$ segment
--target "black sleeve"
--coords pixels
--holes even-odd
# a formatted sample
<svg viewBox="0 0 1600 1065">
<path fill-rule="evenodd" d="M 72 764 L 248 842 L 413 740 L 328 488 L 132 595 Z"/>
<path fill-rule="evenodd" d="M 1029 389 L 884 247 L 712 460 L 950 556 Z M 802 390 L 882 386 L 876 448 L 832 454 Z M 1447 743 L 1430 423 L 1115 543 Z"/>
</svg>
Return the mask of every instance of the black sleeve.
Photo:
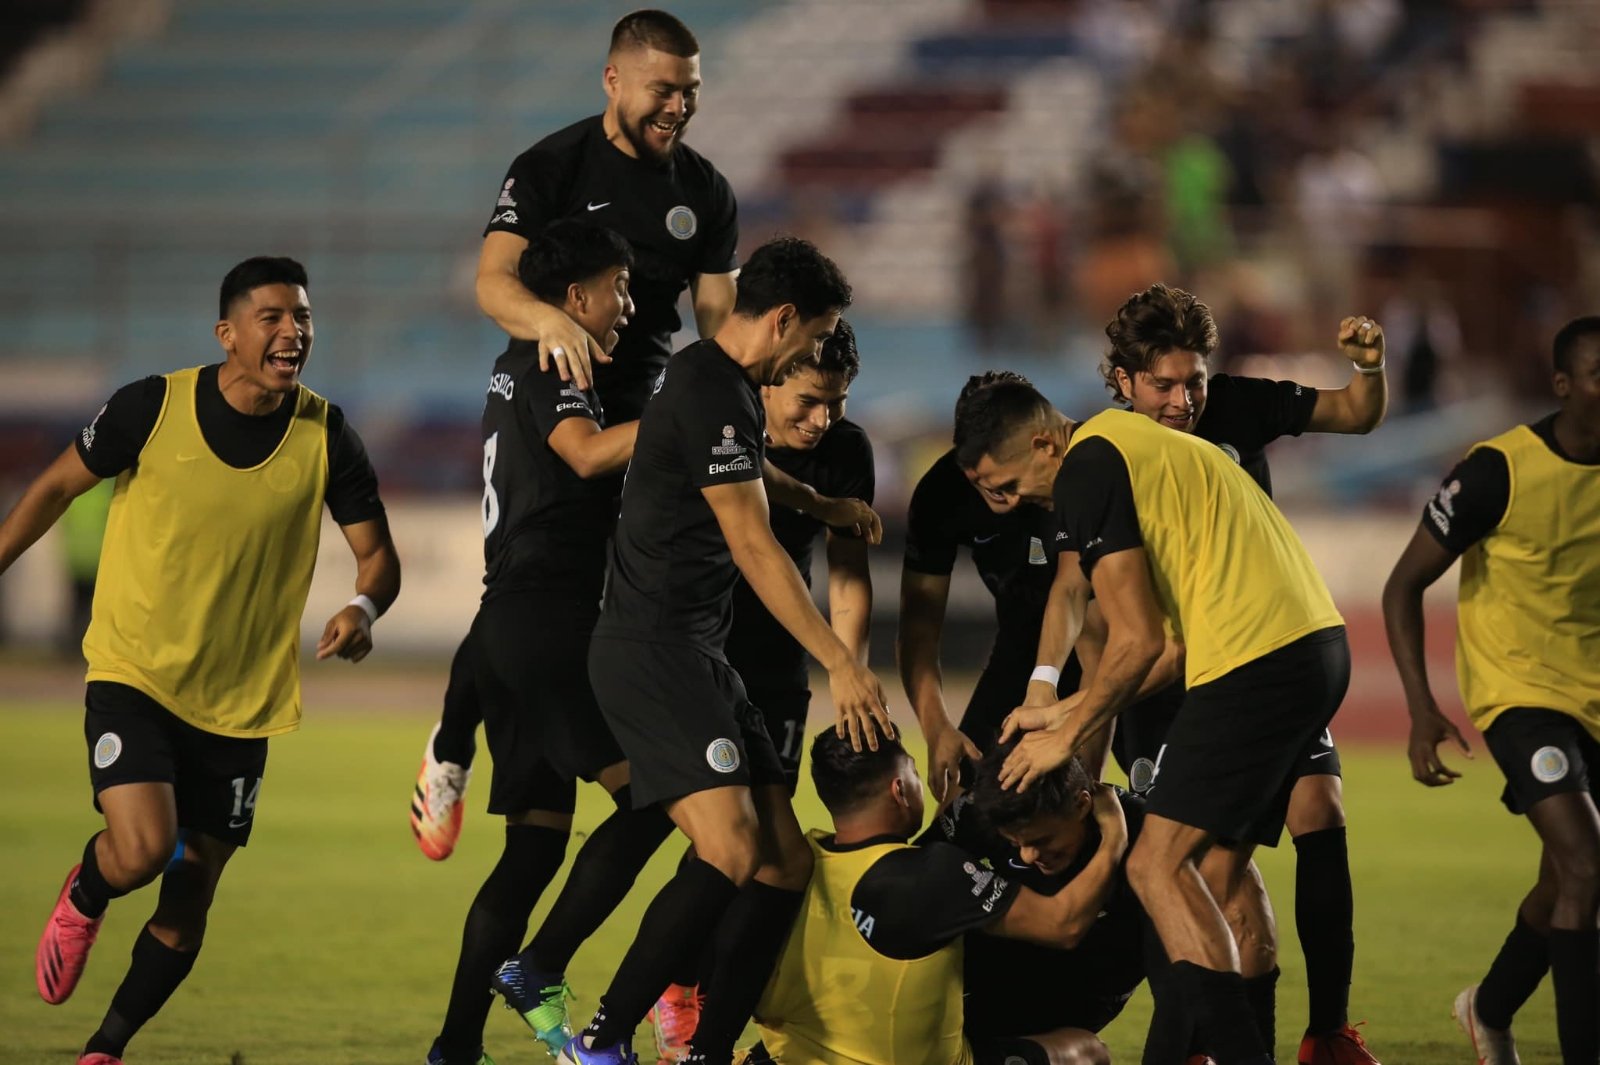
<svg viewBox="0 0 1600 1065">
<path fill-rule="evenodd" d="M 1104 437 L 1093 437 L 1071 448 L 1063 462 L 1054 485 L 1055 509 L 1060 527 L 1069 537 L 1067 551 L 1075 546 L 1080 556 L 1080 563 L 1086 578 L 1099 558 L 1121 551 L 1144 546 L 1126 462 L 1119 450 Z"/>
<path fill-rule="evenodd" d="M 964 933 L 983 928 L 1004 915 L 1017 897 L 1021 887 L 984 867 L 956 846 L 936 842 L 887 853 L 861 877 L 852 895 L 851 906 L 857 913 L 857 924 L 868 943 L 879 955 L 904 960 L 927 957 Z"/>
<path fill-rule="evenodd" d="M 557 425 L 569 418 L 581 416 L 599 424 L 598 399 L 568 382 L 563 382 L 554 370 L 542 371 L 535 365 L 528 370 L 516 385 L 516 395 L 538 440 L 546 441 Z"/>
<path fill-rule="evenodd" d="M 762 477 L 762 442 L 764 430 L 761 411 L 753 392 L 739 381 L 721 376 L 702 375 L 704 387 L 680 393 L 682 403 L 676 412 L 679 441 L 692 484 L 697 488 L 757 480 Z"/>
<path fill-rule="evenodd" d="M 1421 523 L 1446 550 L 1459 555 L 1488 535 L 1502 520 L 1509 502 L 1509 471 L 1505 455 L 1494 447 L 1479 447 L 1474 450 L 1447 475 L 1438 491 L 1425 505 Z"/>
<path fill-rule="evenodd" d="M 525 152 L 513 161 L 500 188 L 491 218 L 484 231 L 485 236 L 492 232 L 510 232 L 530 240 L 545 226 L 559 216 L 563 191 L 567 181 L 566 168 L 555 154 L 535 148 Z"/>
<path fill-rule="evenodd" d="M 736 200 L 730 185 L 721 174 L 713 171 L 712 193 L 713 201 L 713 216 L 709 219 L 702 255 L 696 269 L 700 274 L 726 274 L 737 268 L 738 225 Z"/>
<path fill-rule="evenodd" d="M 1229 424 L 1225 431 L 1214 439 L 1230 443 L 1245 451 L 1256 450 L 1285 435 L 1298 436 L 1304 432 L 1313 414 L 1319 394 L 1317 389 L 1294 382 L 1258 378 L 1229 376 L 1223 388 L 1222 409 L 1216 412 L 1226 418 Z"/>
<path fill-rule="evenodd" d="M 336 523 L 343 527 L 381 518 L 386 512 L 379 495 L 377 476 L 358 433 L 348 424 L 339 406 L 330 404 L 327 425 L 329 462 L 329 474 L 324 497 L 330 513 Z"/>
<path fill-rule="evenodd" d="M 848 435 L 841 438 L 837 475 L 831 478 L 826 494 L 835 498 L 853 498 L 871 504 L 875 495 L 875 473 L 874 456 L 870 441 L 864 432 L 852 424 Z M 830 528 L 833 533 L 841 537 L 860 538 L 853 529 Z"/>
<path fill-rule="evenodd" d="M 157 424 L 166 395 L 167 382 L 164 377 L 153 375 L 118 389 L 92 421 L 76 437 L 76 446 L 79 456 L 90 471 L 102 478 L 114 477 L 136 464 L 139 455 Z"/>
<path fill-rule="evenodd" d="M 939 577 L 952 574 L 960 544 L 952 520 L 958 508 L 950 497 L 944 466 L 946 461 L 941 459 L 920 479 L 913 492 L 908 509 L 904 569 Z"/>
</svg>

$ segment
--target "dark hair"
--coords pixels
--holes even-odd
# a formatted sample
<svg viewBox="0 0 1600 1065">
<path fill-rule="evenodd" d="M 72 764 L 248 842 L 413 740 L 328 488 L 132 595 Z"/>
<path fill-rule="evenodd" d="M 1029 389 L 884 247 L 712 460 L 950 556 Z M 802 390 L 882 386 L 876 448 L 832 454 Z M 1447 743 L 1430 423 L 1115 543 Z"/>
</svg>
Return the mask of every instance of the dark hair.
<svg viewBox="0 0 1600 1065">
<path fill-rule="evenodd" d="M 588 280 L 609 269 L 633 266 L 633 254 L 627 242 L 611 229 L 563 218 L 548 225 L 533 238 L 519 260 L 518 275 L 524 286 L 542 301 L 559 307 L 565 302 L 568 285 Z"/>
<path fill-rule="evenodd" d="M 1079 793 L 1093 789 L 1093 781 L 1081 760 L 1075 756 L 1065 764 L 1035 779 L 1025 791 L 1003 788 L 999 782 L 1000 771 L 1006 759 L 1021 740 L 1019 735 L 992 750 L 979 762 L 971 791 L 975 807 L 990 827 L 1001 830 L 1028 823 L 1042 817 L 1070 813 Z"/>
<path fill-rule="evenodd" d="M 804 321 L 848 308 L 852 300 L 851 287 L 835 263 L 808 241 L 792 237 L 780 237 L 768 241 L 756 249 L 740 270 L 734 312 L 747 317 L 758 317 L 783 304 L 793 304 Z"/>
<path fill-rule="evenodd" d="M 254 289 L 265 285 L 286 284 L 308 288 L 308 278 L 304 266 L 292 258 L 259 256 L 246 259 L 228 271 L 221 284 L 219 299 L 219 319 L 227 317 L 234 302 Z"/>
<path fill-rule="evenodd" d="M 968 411 L 973 397 L 977 392 L 994 385 L 1004 383 L 1020 384 L 1032 388 L 1032 383 L 1026 377 L 1013 371 L 993 370 L 970 376 L 961 391 L 956 402 L 954 416 L 953 442 L 959 450 L 967 435 L 966 424 L 968 420 Z"/>
<path fill-rule="evenodd" d="M 853 328 L 842 317 L 834 331 L 822 344 L 819 354 L 814 358 L 806 359 L 797 364 L 797 369 L 809 369 L 826 376 L 841 376 L 847 387 L 857 376 L 860 369 L 860 360 Z"/>
<path fill-rule="evenodd" d="M 694 57 L 700 53 L 700 46 L 694 35 L 680 19 L 665 11 L 653 9 L 640 9 L 624 16 L 616 23 L 611 38 L 609 53 L 614 54 L 623 50 L 635 48 L 649 48 L 682 58 Z"/>
<path fill-rule="evenodd" d="M 956 455 L 957 463 L 964 469 L 973 469 L 986 454 L 996 458 L 996 450 L 1023 428 L 1047 424 L 1053 409 L 1049 401 L 1025 380 L 1005 380 L 973 391 L 958 410 Z"/>
<path fill-rule="evenodd" d="M 886 779 L 899 770 L 899 760 L 907 754 L 899 740 L 880 735 L 876 752 L 864 744 L 860 751 L 853 750 L 849 738 L 840 738 L 831 727 L 817 733 L 811 748 L 811 775 L 819 797 L 827 809 L 835 815 L 852 811 L 874 795 Z"/>
<path fill-rule="evenodd" d="M 1557 332 L 1553 344 L 1553 365 L 1556 372 L 1571 374 L 1572 370 L 1572 363 L 1580 345 L 1586 340 L 1593 338 L 1600 338 L 1600 316 L 1583 316 L 1570 321 Z"/>
<path fill-rule="evenodd" d="M 1161 355 L 1174 350 L 1191 351 L 1207 358 L 1218 345 L 1218 332 L 1209 307 L 1188 292 L 1157 283 L 1125 301 L 1105 330 L 1112 346 L 1099 367 L 1106 386 L 1117 401 L 1128 402 L 1116 380 L 1116 371 L 1120 369 L 1131 378 L 1139 372 L 1147 372 Z"/>
</svg>

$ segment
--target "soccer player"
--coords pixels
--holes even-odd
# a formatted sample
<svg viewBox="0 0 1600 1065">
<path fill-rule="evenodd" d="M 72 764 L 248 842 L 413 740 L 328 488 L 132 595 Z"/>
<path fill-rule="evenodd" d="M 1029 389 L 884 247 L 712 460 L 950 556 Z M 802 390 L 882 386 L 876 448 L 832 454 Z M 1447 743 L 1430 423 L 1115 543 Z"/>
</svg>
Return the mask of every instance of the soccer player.
<svg viewBox="0 0 1600 1065">
<path fill-rule="evenodd" d="M 946 801 L 964 758 L 974 761 L 993 746 L 1004 718 L 1024 700 L 1055 567 L 1049 548 L 1053 531 L 1049 512 L 1032 505 L 1013 506 L 981 495 L 956 460 L 954 447 L 938 459 L 917 484 L 911 498 L 902 575 L 897 654 L 902 681 L 929 750 L 929 780 L 937 801 Z M 965 546 L 995 604 L 996 634 L 992 649 L 959 725 L 952 727 L 941 688 L 940 639 L 957 549 Z M 999 382 L 1029 383 L 1020 375 L 1002 370 L 970 377 L 956 403 L 954 439 L 958 448 L 964 438 L 965 410 L 976 392 Z M 1078 677 L 1071 664 L 1061 690 L 1075 691 Z"/>
<path fill-rule="evenodd" d="M 1537 881 L 1519 907 L 1515 924 L 1481 983 L 1459 993 L 1454 1012 L 1484 1065 L 1516 1065 L 1511 1020 L 1548 971 L 1553 978 L 1562 1061 L 1592 1063 L 1600 1056 L 1600 1017 L 1597 1013 L 1597 908 L 1600 902 L 1600 830 L 1595 790 L 1600 779 L 1600 420 L 1600 316 L 1568 322 L 1554 337 L 1552 385 L 1560 410 L 1477 444 L 1445 479 L 1384 588 L 1383 605 L 1390 647 L 1404 686 L 1411 719 L 1410 756 L 1414 778 L 1428 786 L 1448 785 L 1460 774 L 1441 761 L 1437 746 L 1448 738 L 1470 757 L 1469 745 L 1436 704 L 1428 678 L 1424 648 L 1423 592 L 1461 558 L 1455 669 L 1463 703 L 1507 780 L 1502 799 L 1510 813 L 1527 816 L 1543 846 Z"/>
<path fill-rule="evenodd" d="M 756 1013 L 764 1044 L 751 1058 L 793 1065 L 1063 1065 L 1103 1065 L 1111 1060 L 1103 1043 L 1085 1026 L 1058 1025 L 1036 1030 L 974 1032 L 969 1003 L 963 1004 L 963 958 L 992 936 L 1021 940 L 1062 957 L 1069 947 L 1083 965 L 1089 945 L 1110 918 L 1098 916 L 1114 893 L 1128 836 L 1122 809 L 1109 786 L 1094 785 L 1077 761 L 1050 775 L 1050 796 L 1061 819 L 1059 849 L 1034 852 L 1035 861 L 1060 861 L 1054 890 L 1039 891 L 1023 884 L 1014 868 L 981 866 L 967 851 L 940 839 L 911 844 L 923 821 L 923 791 L 914 761 L 895 739 L 858 751 L 831 730 L 818 735 L 812 746 L 811 775 L 835 830 L 807 834 L 816 865 L 804 906 Z M 977 971 L 968 963 L 965 992 L 973 994 L 972 977 L 1026 984 L 1058 969 L 1007 974 Z M 1041 993 L 1071 994 L 1069 987 L 1037 988 Z"/>
<path fill-rule="evenodd" d="M 589 655 L 590 674 L 604 714 L 630 763 L 635 805 L 661 805 L 692 842 L 696 852 L 656 896 L 591 1025 L 568 1044 L 559 1059 L 570 1064 L 629 1061 L 631 1034 L 682 963 L 714 935 L 744 948 L 715 968 L 689 1060 L 726 1063 L 791 922 L 810 871 L 810 853 L 794 816 L 776 749 L 724 653 L 735 576 L 743 575 L 767 609 L 828 670 L 839 730 L 870 746 L 892 733 L 879 682 L 829 627 L 770 527 L 766 495 L 759 482 L 764 446 L 759 386 L 780 383 L 798 361 L 815 354 L 850 301 L 849 285 L 833 263 L 805 241 L 779 238 L 759 247 L 743 268 L 734 312 L 713 339 L 692 345 L 674 356 L 642 418 L 613 548 L 611 583 Z"/>
<path fill-rule="evenodd" d="M 1058 525 L 1075 551 L 1108 623 L 1107 647 L 1085 697 L 1047 726 L 1026 735 L 1006 761 L 1001 783 L 1024 788 L 1039 773 L 1062 763 L 1132 701 L 1167 648 L 1165 622 L 1184 645 L 1187 695 L 1167 738 L 1160 787 L 1152 791 L 1141 837 L 1129 856 L 1128 874 L 1173 964 L 1159 997 L 1178 997 L 1218 1065 L 1268 1062 L 1272 1027 L 1270 1011 L 1253 1010 L 1239 969 L 1240 950 L 1218 904 L 1238 897 L 1256 844 L 1275 844 L 1284 824 L 1295 761 L 1326 729 L 1348 684 L 1349 654 L 1341 618 L 1303 546 L 1269 499 L 1238 465 L 1206 441 L 1169 431 L 1137 413 L 1112 410 L 1074 426 L 1033 389 L 1010 384 L 986 390 L 960 461 L 975 472 L 977 487 L 1005 501 L 1054 502 Z M 1207 847 L 1221 842 L 1204 878 L 1196 860 Z"/>
<path fill-rule="evenodd" d="M 1383 329 L 1362 316 L 1343 319 L 1338 331 L 1339 352 L 1354 365 L 1350 381 L 1341 389 L 1315 389 L 1294 382 L 1208 373 L 1207 362 L 1219 339 L 1209 308 L 1188 292 L 1156 284 L 1126 301 L 1106 330 L 1111 346 L 1100 370 L 1113 397 L 1129 409 L 1169 427 L 1211 441 L 1242 466 L 1270 497 L 1273 487 L 1264 447 L 1280 436 L 1308 433 L 1367 434 L 1381 423 L 1387 406 Z M 1286 826 L 1296 846 L 1296 924 L 1307 966 L 1310 1017 L 1298 1058 L 1303 1065 L 1371 1065 L 1374 1059 L 1347 1018 L 1354 953 L 1353 902 L 1339 757 L 1330 732 L 1297 763 Z M 1111 745 L 1135 789 L 1146 792 L 1155 782 L 1166 735 L 1182 699 L 1181 687 L 1141 699 L 1118 718 Z M 1275 943 L 1265 943 L 1262 981 L 1276 979 Z M 1053 691 L 1034 685 L 1028 701 L 1036 706 L 1056 701 Z M 1041 661 L 1055 660 L 1061 649 L 1041 648 Z M 1091 627 L 1099 613 L 1089 610 Z"/>
<path fill-rule="evenodd" d="M 300 623 L 316 559 L 324 504 L 339 525 L 357 561 L 356 597 L 327 622 L 315 653 L 360 661 L 372 648 L 371 625 L 399 594 L 400 570 L 373 471 L 359 438 L 338 408 L 299 382 L 312 349 L 313 329 L 305 269 L 289 258 L 251 258 L 231 269 L 222 281 L 216 333 L 225 361 L 144 379 L 119 389 L 77 439 L 31 486 L 0 527 L 0 573 L 52 526 L 72 500 L 108 476 L 117 478 L 84 653 L 88 663 L 85 725 L 92 789 L 107 828 L 91 837 L 63 886 L 39 943 L 35 978 L 44 1001 L 58 1005 L 72 995 L 110 902 L 161 878 L 157 907 L 134 944 L 131 966 L 79 1065 L 117 1065 L 128 1042 L 159 1010 L 193 967 L 220 876 L 236 848 L 248 844 L 271 738 L 297 729 L 301 713 L 298 654 Z"/>
<path fill-rule="evenodd" d="M 782 384 L 762 387 L 769 461 L 791 476 L 827 494 L 872 501 L 876 482 L 871 444 L 861 427 L 844 417 L 849 386 L 859 371 L 859 358 L 851 325 L 842 318 L 815 360 L 802 361 Z M 726 657 L 745 684 L 749 700 L 760 709 L 768 733 L 777 749 L 790 797 L 795 793 L 810 701 L 808 666 L 805 650 L 767 610 L 747 580 L 735 584 L 732 621 L 725 649 Z M 858 661 L 866 662 L 872 594 L 866 542 L 855 530 L 827 528 L 819 519 L 784 507 L 772 507 L 771 530 L 809 586 L 813 546 L 819 533 L 826 531 L 829 621 L 836 634 Z M 659 1000 L 650 1015 L 660 1060 L 683 1058 L 699 1019 L 702 957 L 693 955 Z"/>
</svg>

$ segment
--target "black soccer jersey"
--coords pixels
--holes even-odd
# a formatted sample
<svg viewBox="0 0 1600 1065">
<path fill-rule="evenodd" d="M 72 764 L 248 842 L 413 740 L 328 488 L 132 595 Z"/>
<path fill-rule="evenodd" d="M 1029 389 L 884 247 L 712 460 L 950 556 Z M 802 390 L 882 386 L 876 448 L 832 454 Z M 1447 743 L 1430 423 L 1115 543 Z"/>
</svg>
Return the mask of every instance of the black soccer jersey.
<svg viewBox="0 0 1600 1065">
<path fill-rule="evenodd" d="M 1206 406 L 1195 429 L 1195 435 L 1217 444 L 1241 465 L 1270 497 L 1272 493 L 1270 470 L 1264 450 L 1268 444 L 1284 435 L 1298 436 L 1305 432 L 1316 406 L 1318 390 L 1295 382 L 1217 374 L 1209 379 Z"/>
<path fill-rule="evenodd" d="M 959 546 L 967 547 L 984 584 L 996 601 L 997 647 L 1015 644 L 1025 648 L 1024 657 L 1033 656 L 1055 572 L 1054 557 L 1048 550 L 1054 531 L 1048 510 L 1024 504 L 1003 515 L 992 512 L 958 466 L 953 449 L 937 460 L 915 487 L 910 504 L 904 566 L 911 571 L 933 575 L 949 575 L 953 570 Z"/>
<path fill-rule="evenodd" d="M 136 464 L 141 451 L 155 429 L 166 401 L 167 378 L 150 376 L 120 388 L 76 439 L 76 450 L 87 468 L 101 478 L 111 478 Z M 203 438 L 220 460 L 237 469 L 250 469 L 266 461 L 282 443 L 297 406 L 293 396 L 286 397 L 276 410 L 266 415 L 250 415 L 235 410 L 222 395 L 218 382 L 219 364 L 203 367 L 196 382 L 195 413 Z M 377 477 L 360 438 L 338 406 L 329 403 L 326 432 L 329 469 L 324 499 L 334 520 L 342 526 L 378 519 L 386 512 L 379 497 Z"/>
<path fill-rule="evenodd" d="M 604 580 L 605 546 L 614 518 L 615 478 L 582 479 L 548 446 L 549 436 L 562 421 L 576 417 L 606 424 L 598 395 L 561 381 L 556 373 L 539 371 L 537 344 L 513 340 L 489 375 L 482 421 L 484 490 L 482 512 L 484 535 L 486 600 L 512 591 L 538 591 L 557 605 L 579 611 L 597 612 Z"/>
<path fill-rule="evenodd" d="M 700 490 L 710 486 L 756 480 L 762 476 L 765 418 L 757 384 L 713 340 L 695 342 L 673 357 L 642 417 L 634 453 L 626 476 L 612 557 L 612 577 L 597 634 L 661 643 L 690 644 L 722 660 L 731 613 L 731 594 L 738 572 L 715 515 Z"/>
<path fill-rule="evenodd" d="M 668 360 L 672 334 L 682 326 L 676 307 L 680 295 L 696 275 L 730 273 L 736 266 L 737 224 L 736 201 L 727 180 L 700 154 L 680 143 L 665 165 L 629 156 L 607 140 L 601 116 L 593 116 L 550 135 L 517 157 L 509 167 L 485 232 L 509 232 L 531 240 L 551 221 L 575 216 L 612 229 L 629 242 L 635 257 L 629 288 L 637 311 L 621 333 L 611 364 L 597 365 L 594 380 L 612 418 L 619 423 L 638 418 L 658 373 Z"/>
<path fill-rule="evenodd" d="M 777 687 L 804 691 L 809 681 L 804 649 L 767 610 L 742 576 L 735 585 L 732 622 L 724 652 L 749 689 L 766 689 Z M 765 453 L 774 466 L 825 496 L 860 499 L 870 504 L 874 498 L 875 478 L 872 449 L 865 432 L 855 423 L 845 419 L 830 428 L 815 448 L 808 450 L 770 449 Z M 792 559 L 809 587 L 814 542 L 824 527 L 818 519 L 794 510 L 773 505 L 770 521 L 775 537 Z M 854 536 L 853 530 L 835 530 L 836 535 Z"/>
</svg>

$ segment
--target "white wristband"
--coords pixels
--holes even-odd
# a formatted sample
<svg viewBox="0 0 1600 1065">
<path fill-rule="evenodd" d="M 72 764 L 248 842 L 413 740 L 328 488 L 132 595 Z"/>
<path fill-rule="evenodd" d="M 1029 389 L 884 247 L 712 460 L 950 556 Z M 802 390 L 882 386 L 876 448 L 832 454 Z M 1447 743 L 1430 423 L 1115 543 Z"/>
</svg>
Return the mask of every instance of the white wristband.
<svg viewBox="0 0 1600 1065">
<path fill-rule="evenodd" d="M 1061 673 L 1058 668 L 1047 665 L 1040 665 L 1035 667 L 1029 681 L 1043 681 L 1054 687 L 1059 684 Z"/>
<path fill-rule="evenodd" d="M 369 625 L 375 623 L 379 613 L 375 604 L 366 594 L 357 594 L 346 606 L 357 606 L 368 616 Z"/>
<path fill-rule="evenodd" d="M 1381 359 L 1379 363 L 1375 366 L 1368 367 L 1356 366 L 1355 368 L 1357 373 L 1370 375 L 1384 372 L 1386 359 Z"/>
</svg>

